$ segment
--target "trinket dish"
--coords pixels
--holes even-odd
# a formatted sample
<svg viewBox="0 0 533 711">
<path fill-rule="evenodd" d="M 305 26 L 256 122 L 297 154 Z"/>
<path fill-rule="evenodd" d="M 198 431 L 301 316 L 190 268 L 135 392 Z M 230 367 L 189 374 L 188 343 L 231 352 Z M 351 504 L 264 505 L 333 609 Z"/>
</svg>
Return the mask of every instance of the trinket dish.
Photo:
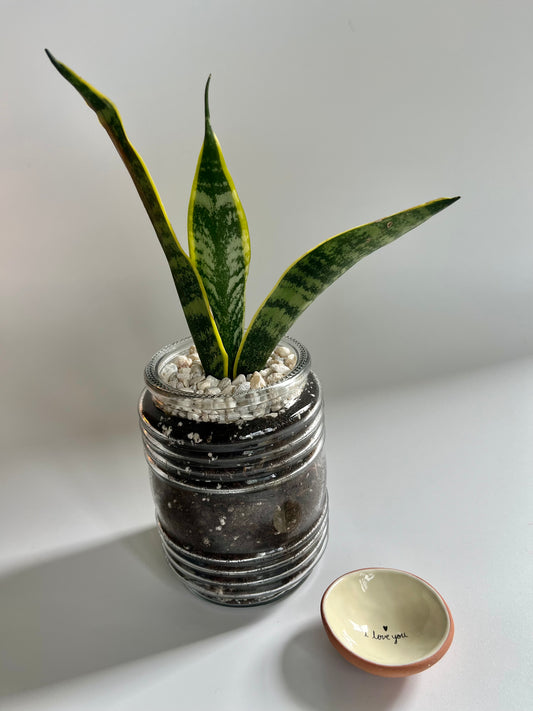
<svg viewBox="0 0 533 711">
<path fill-rule="evenodd" d="M 452 616 L 444 599 L 431 585 L 415 575 L 399 570 L 384 568 L 367 568 L 346 573 L 333 582 L 324 593 L 321 604 L 322 621 L 330 641 L 340 654 L 350 663 L 372 674 L 388 677 L 402 677 L 423 671 L 439 661 L 449 648 L 453 638 L 454 628 Z"/>
</svg>

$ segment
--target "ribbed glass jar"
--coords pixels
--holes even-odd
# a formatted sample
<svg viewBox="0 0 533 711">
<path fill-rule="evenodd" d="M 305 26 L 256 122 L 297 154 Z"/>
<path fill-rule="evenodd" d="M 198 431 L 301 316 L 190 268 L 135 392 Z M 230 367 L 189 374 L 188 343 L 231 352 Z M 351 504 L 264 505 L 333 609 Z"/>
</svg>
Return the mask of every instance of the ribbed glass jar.
<svg viewBox="0 0 533 711">
<path fill-rule="evenodd" d="M 160 375 L 163 368 L 188 352 L 192 342 L 190 338 L 168 346 L 157 353 L 148 364 L 145 371 L 146 388 L 141 395 L 139 410 L 144 447 L 149 469 L 158 525 L 164 550 L 169 563 L 191 591 L 216 603 L 237 606 L 263 604 L 286 594 L 304 580 L 318 561 L 326 546 L 328 521 L 323 406 L 319 381 L 311 370 L 309 352 L 295 340 L 285 337 L 280 344 L 296 353 L 297 361 L 292 371 L 278 383 L 228 398 L 190 393 L 170 386 Z"/>
</svg>

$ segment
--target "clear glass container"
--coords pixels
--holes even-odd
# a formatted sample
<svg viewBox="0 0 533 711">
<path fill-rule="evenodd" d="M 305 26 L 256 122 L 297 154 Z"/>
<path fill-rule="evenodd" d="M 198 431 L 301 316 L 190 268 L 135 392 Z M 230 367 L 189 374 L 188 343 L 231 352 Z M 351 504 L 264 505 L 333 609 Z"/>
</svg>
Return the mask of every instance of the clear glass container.
<svg viewBox="0 0 533 711">
<path fill-rule="evenodd" d="M 309 352 L 294 339 L 285 337 L 280 344 L 296 353 L 296 366 L 281 381 L 258 390 L 236 393 L 230 398 L 192 393 L 169 385 L 161 375 L 163 369 L 189 350 L 193 340 L 187 339 L 165 347 L 152 358 L 145 370 L 146 387 L 141 396 L 139 410 L 144 447 L 149 469 L 158 525 L 164 551 L 171 566 L 191 591 L 213 602 L 236 606 L 263 604 L 288 593 L 307 577 L 324 551 L 327 539 L 328 521 L 323 405 L 319 381 L 311 370 Z"/>
</svg>

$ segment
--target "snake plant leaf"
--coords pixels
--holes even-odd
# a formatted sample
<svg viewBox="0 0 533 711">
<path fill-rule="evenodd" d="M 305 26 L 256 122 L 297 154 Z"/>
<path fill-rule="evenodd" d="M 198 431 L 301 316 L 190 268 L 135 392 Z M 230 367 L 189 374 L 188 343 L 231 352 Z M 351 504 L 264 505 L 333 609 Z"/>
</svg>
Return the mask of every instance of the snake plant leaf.
<svg viewBox="0 0 533 711">
<path fill-rule="evenodd" d="M 312 302 L 315 298 L 359 260 L 395 240 L 453 203 L 460 198 L 456 197 L 438 199 L 365 225 L 360 226 L 330 238 L 305 254 L 286 270 L 254 316 L 245 334 L 237 359 L 234 371 L 248 373 L 263 368 L 268 357 L 296 319 Z"/>
<path fill-rule="evenodd" d="M 204 139 L 198 162 L 189 205 L 188 222 L 189 254 L 199 273 L 206 291 L 213 316 L 228 356 L 230 373 L 243 336 L 245 305 L 245 288 L 250 258 L 250 241 L 246 218 L 232 179 L 227 169 L 220 145 L 212 129 L 210 118 L 208 96 L 210 76 L 205 87 L 205 130 Z"/>
<path fill-rule="evenodd" d="M 123 127 L 119 113 L 111 101 L 88 84 L 65 65 L 58 61 L 49 51 L 45 50 L 51 62 L 63 77 L 77 90 L 97 116 L 121 157 L 133 181 L 154 228 L 167 259 L 189 328 L 205 370 L 218 377 L 224 377 L 228 372 L 228 359 L 216 325 L 212 318 L 206 293 L 196 268 L 179 244 L 151 177 L 142 159 L 130 142 Z"/>
</svg>

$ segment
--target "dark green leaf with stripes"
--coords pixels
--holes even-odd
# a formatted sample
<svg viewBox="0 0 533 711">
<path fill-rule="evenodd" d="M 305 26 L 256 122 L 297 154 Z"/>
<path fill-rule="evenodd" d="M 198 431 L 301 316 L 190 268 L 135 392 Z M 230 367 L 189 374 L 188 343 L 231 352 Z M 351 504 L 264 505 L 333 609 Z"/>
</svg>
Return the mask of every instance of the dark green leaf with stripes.
<svg viewBox="0 0 533 711">
<path fill-rule="evenodd" d="M 250 255 L 249 234 L 245 215 L 234 185 L 225 163 L 220 146 L 211 126 L 208 101 L 209 79 L 205 91 L 205 135 L 191 194 L 188 219 L 189 247 L 190 256 L 200 275 L 207 294 L 210 307 L 228 357 L 230 373 L 243 335 L 246 280 Z"/>
<path fill-rule="evenodd" d="M 248 373 L 263 368 L 268 357 L 301 313 L 312 303 L 315 298 L 359 260 L 396 239 L 455 202 L 459 198 L 442 198 L 396 214 L 370 224 L 360 226 L 331 238 L 305 254 L 286 271 L 255 315 L 245 335 L 234 372 Z"/>
<path fill-rule="evenodd" d="M 94 110 L 121 157 L 133 181 L 155 230 L 168 261 L 189 328 L 205 370 L 218 377 L 223 377 L 227 372 L 227 357 L 215 324 L 211 316 L 206 294 L 195 267 L 178 242 L 147 168 L 127 137 L 118 112 L 110 100 L 93 88 L 66 66 L 58 61 L 47 51 L 48 56 L 55 67 L 70 84 L 80 93 L 90 108 Z"/>
</svg>

